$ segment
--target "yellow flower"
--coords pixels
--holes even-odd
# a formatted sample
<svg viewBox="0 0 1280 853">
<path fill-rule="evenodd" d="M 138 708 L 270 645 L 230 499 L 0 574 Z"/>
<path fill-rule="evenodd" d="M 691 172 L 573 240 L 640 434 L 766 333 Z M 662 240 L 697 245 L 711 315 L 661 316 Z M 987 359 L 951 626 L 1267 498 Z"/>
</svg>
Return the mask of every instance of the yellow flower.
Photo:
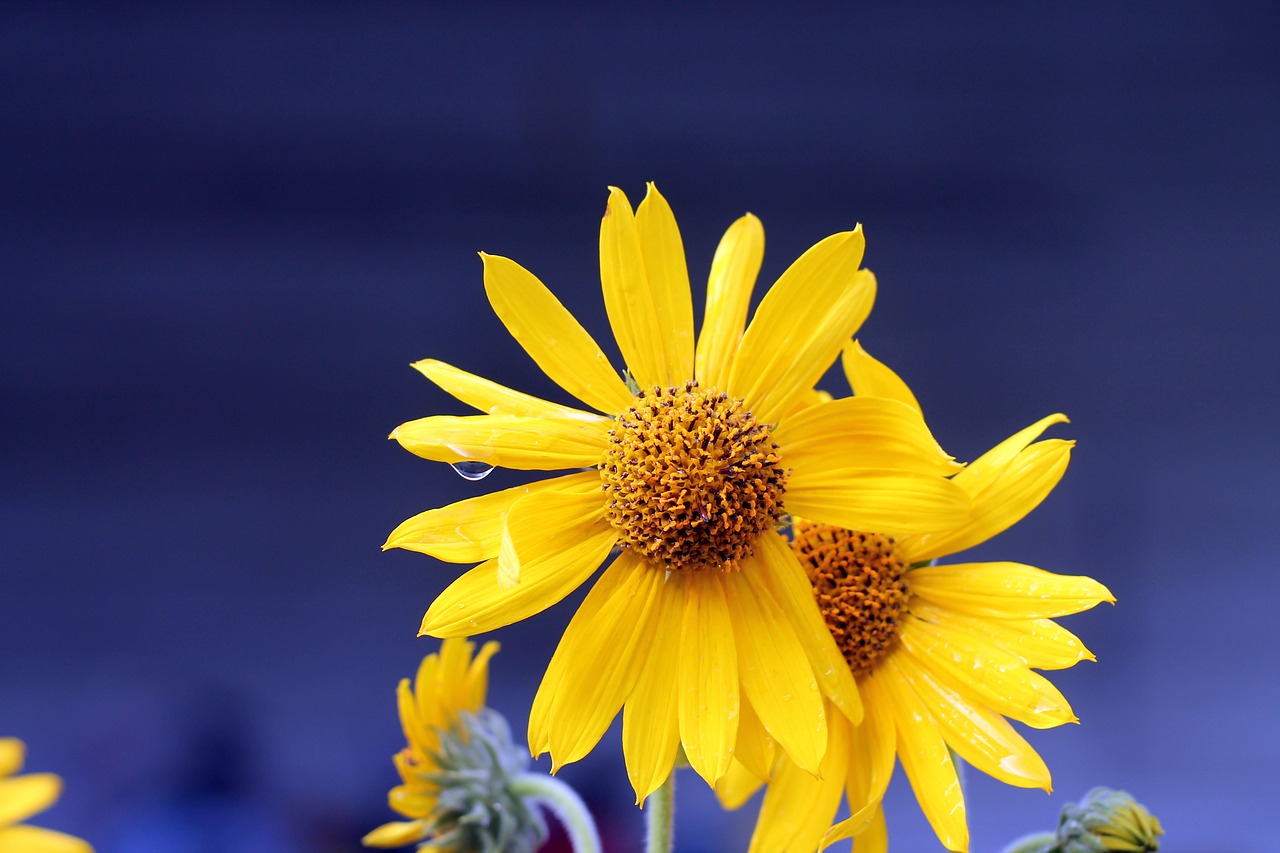
<svg viewBox="0 0 1280 853">
<path fill-rule="evenodd" d="M 88 843 L 78 838 L 55 831 L 21 824 L 20 822 L 50 807 L 60 796 L 63 781 L 55 774 L 41 773 L 14 776 L 22 767 L 25 755 L 25 747 L 22 741 L 11 738 L 0 738 L 0 853 L 92 853 L 93 849 Z"/>
<path fill-rule="evenodd" d="M 1087 577 L 1062 576 L 1011 562 L 929 565 L 932 561 L 982 543 L 1019 521 L 1048 495 L 1064 473 L 1074 442 L 1055 439 L 1035 441 L 1048 426 L 1067 420 L 1055 413 L 1005 440 L 952 478 L 973 500 L 973 515 L 964 521 L 897 538 L 797 519 L 792 547 L 804 564 L 820 608 L 862 693 L 866 717 L 855 727 L 835 717 L 820 780 L 800 770 L 784 755 L 746 753 L 718 790 L 726 805 L 739 806 L 764 778 L 772 776 L 752 841 L 751 851 L 810 851 L 861 830 L 874 817 L 873 833 L 857 838 L 856 853 L 882 849 L 887 842 L 878 808 L 897 755 L 927 817 L 943 845 L 954 852 L 967 850 L 968 836 L 962 791 L 948 747 L 976 768 L 1010 785 L 1050 789 L 1050 774 L 1042 760 L 1005 717 L 1038 729 L 1077 721 L 1066 699 L 1037 670 L 1063 669 L 1093 656 L 1075 636 L 1050 620 L 1114 600 L 1106 587 Z M 856 395 L 894 399 L 919 410 L 915 397 L 899 377 L 853 342 L 845 351 L 844 368 Z M 828 830 L 844 793 L 855 816 Z"/>
<path fill-rule="evenodd" d="M 388 793 L 391 808 L 411 820 L 385 824 L 364 836 L 365 846 L 397 847 L 420 842 L 433 849 L 463 852 L 500 849 L 516 851 L 536 849 L 546 836 L 545 825 L 528 798 L 512 790 L 512 781 L 524 770 L 529 758 L 514 747 L 502 716 L 485 708 L 489 660 L 499 649 L 498 643 L 488 642 L 473 659 L 474 644 L 460 638 L 444 640 L 439 653 L 424 657 L 411 689 L 409 679 L 402 679 L 397 690 L 399 714 L 408 745 L 393 758 L 403 782 Z"/>
<path fill-rule="evenodd" d="M 851 720 L 862 715 L 856 685 L 815 608 L 803 570 L 776 527 L 786 510 L 831 523 L 909 534 L 959 524 L 969 516 L 969 500 L 947 477 L 960 467 L 938 447 L 917 412 L 894 401 L 858 398 L 807 407 L 813 387 L 873 306 L 875 278 L 860 266 L 864 244 L 861 228 L 827 237 L 803 254 L 774 284 L 746 327 L 749 300 L 763 254 L 763 228 L 751 214 L 738 219 L 725 234 L 712 262 L 704 323 L 695 343 L 692 300 L 682 241 L 670 208 L 651 183 L 645 200 L 634 213 L 624 193 L 611 189 L 599 236 L 604 303 L 634 394 L 595 342 L 537 278 L 510 259 L 482 254 L 486 292 L 501 321 L 550 379 L 596 412 L 546 402 L 430 359 L 414 366 L 449 393 L 484 413 L 467 417 L 431 417 L 402 424 L 391 436 L 419 456 L 460 466 L 496 466 L 532 470 L 577 469 L 571 473 L 429 511 L 400 524 L 386 543 L 454 562 L 481 562 L 444 591 L 425 614 L 421 633 L 448 638 L 493 630 L 547 609 L 586 581 L 616 548 L 620 552 L 592 588 L 562 637 L 532 706 L 528 740 L 536 756 L 549 751 L 557 768 L 587 755 L 625 704 L 623 742 L 629 776 L 640 802 L 664 782 L 681 745 L 692 767 L 711 784 L 726 774 L 742 729 L 767 731 L 800 767 L 816 772 L 828 740 L 823 693 Z"/>
</svg>

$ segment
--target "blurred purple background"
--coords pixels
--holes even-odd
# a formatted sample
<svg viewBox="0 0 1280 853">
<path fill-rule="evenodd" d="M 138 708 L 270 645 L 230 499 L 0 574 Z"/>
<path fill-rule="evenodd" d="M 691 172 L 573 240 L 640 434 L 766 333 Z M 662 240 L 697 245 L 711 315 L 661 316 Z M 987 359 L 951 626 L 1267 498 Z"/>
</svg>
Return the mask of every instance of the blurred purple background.
<svg viewBox="0 0 1280 853">
<path fill-rule="evenodd" d="M 765 5 L 590 9 L 584 5 L 256 4 L 118 6 L 41 3 L 0 9 L 0 399 L 4 449 L 0 456 L 0 733 L 26 739 L 31 769 L 61 772 L 68 784 L 61 804 L 37 822 L 85 835 L 101 851 L 357 851 L 359 835 L 383 821 L 399 736 L 392 689 L 436 643 L 414 638 L 422 611 L 458 570 L 408 552 L 378 553 L 386 533 L 407 515 L 522 478 L 502 472 L 476 485 L 383 439 L 400 421 L 461 408 L 406 366 L 428 355 L 562 401 L 486 307 L 476 250 L 508 255 L 540 275 L 603 344 L 608 339 L 598 287 L 596 235 L 609 183 L 638 199 L 655 179 L 678 214 L 696 287 L 702 287 L 721 230 L 748 209 L 766 224 L 765 284 L 817 239 L 862 221 L 881 297 L 860 338 L 913 384 L 942 443 L 964 460 L 1044 414 L 1063 409 L 1080 444 L 1064 483 L 1037 513 L 978 554 L 1099 577 L 1120 603 L 1067 621 L 1101 659 L 1056 676 L 1084 724 L 1029 735 L 1055 771 L 1055 794 L 1013 790 L 970 773 L 973 851 L 993 851 L 1020 833 L 1053 826 L 1059 807 L 1099 783 L 1129 789 L 1165 821 L 1168 851 L 1270 851 L 1277 760 L 1276 517 L 1276 277 L 1280 215 L 1280 5 L 1240 4 Z M 492 700 L 521 733 L 536 683 L 577 598 L 501 633 Z M 631 804 L 615 730 L 587 760 L 563 772 L 597 807 L 611 852 L 639 850 L 641 815 Z M 679 850 L 744 850 L 754 811 L 725 816 L 691 775 L 680 786 Z M 895 850 L 938 849 L 899 772 L 887 806 Z"/>
</svg>

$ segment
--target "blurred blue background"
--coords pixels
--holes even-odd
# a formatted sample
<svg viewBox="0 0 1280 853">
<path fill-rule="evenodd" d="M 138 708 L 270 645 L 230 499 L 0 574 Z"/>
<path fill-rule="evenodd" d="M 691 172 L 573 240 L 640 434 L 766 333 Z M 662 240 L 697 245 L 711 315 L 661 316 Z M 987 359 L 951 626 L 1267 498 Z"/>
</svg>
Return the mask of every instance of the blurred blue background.
<svg viewBox="0 0 1280 853">
<path fill-rule="evenodd" d="M 765 284 L 817 239 L 862 221 L 881 297 L 860 338 L 913 384 L 942 443 L 963 460 L 1053 410 L 1073 416 L 1056 434 L 1081 442 L 1064 482 L 1040 510 L 979 554 L 1099 577 L 1120 604 L 1067 620 L 1101 660 L 1057 675 L 1083 725 L 1029 735 L 1055 772 L 1055 794 L 1012 790 L 970 773 L 973 851 L 994 851 L 1017 834 L 1053 825 L 1060 806 L 1098 783 L 1129 789 L 1165 821 L 1168 851 L 1271 851 L 1277 761 L 1276 516 L 1276 278 L 1280 216 L 1280 5 L 1199 3 L 709 5 L 661 7 L 511 4 L 247 4 L 6 4 L 0 12 L 0 430 L 0 733 L 28 740 L 30 766 L 66 777 L 63 801 L 40 820 L 116 851 L 356 851 L 360 834 L 391 816 L 384 803 L 400 741 L 392 689 L 436 643 L 414 638 L 423 610 L 458 570 L 408 552 L 378 553 L 385 534 L 405 516 L 521 478 L 500 471 L 481 485 L 411 456 L 383 437 L 402 420 L 462 409 L 406 366 L 431 355 L 528 391 L 564 400 L 508 337 L 484 301 L 477 249 L 510 256 L 536 272 L 604 343 L 595 241 L 609 183 L 638 199 L 654 179 L 675 208 L 698 289 L 722 229 L 748 209 L 766 224 Z M 501 633 L 492 700 L 522 733 L 534 687 L 576 600 Z M 610 852 L 639 850 L 641 815 L 631 804 L 615 730 L 587 760 L 562 772 L 598 808 Z M 693 776 L 680 787 L 680 850 L 744 850 L 754 812 L 723 816 Z M 938 849 L 899 773 L 887 806 L 896 850 Z"/>
</svg>

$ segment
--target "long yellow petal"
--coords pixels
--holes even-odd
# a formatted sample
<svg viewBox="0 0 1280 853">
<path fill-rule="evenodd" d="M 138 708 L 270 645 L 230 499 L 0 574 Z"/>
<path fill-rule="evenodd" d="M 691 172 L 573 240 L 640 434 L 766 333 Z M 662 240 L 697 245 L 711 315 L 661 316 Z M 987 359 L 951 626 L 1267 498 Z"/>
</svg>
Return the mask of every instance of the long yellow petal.
<svg viewBox="0 0 1280 853">
<path fill-rule="evenodd" d="M 881 804 L 877 801 L 866 806 L 834 825 L 823 835 L 818 848 L 819 853 L 838 841 L 856 837 L 854 847 L 860 851 L 874 849 L 883 853 L 887 853 L 887 834 L 881 843 L 879 836 L 884 834 L 884 819 Z"/>
<path fill-rule="evenodd" d="M 466 703 L 464 707 L 471 711 L 477 711 L 485 705 L 487 693 L 489 660 L 500 650 L 500 644 L 494 641 L 489 641 L 484 644 L 469 666 L 466 678 Z"/>
<path fill-rule="evenodd" d="M 911 603 L 911 612 L 919 618 L 961 631 L 985 637 L 998 647 L 1021 657 L 1028 666 L 1036 669 L 1055 670 L 1068 668 L 1083 660 L 1094 661 L 1095 657 L 1074 634 L 1047 618 L 1010 619 L 973 616 L 930 604 L 921 598 Z"/>
<path fill-rule="evenodd" d="M 728 393 L 744 399 L 759 421 L 774 422 L 793 409 L 796 398 L 810 390 L 837 357 L 843 344 L 863 322 L 870 311 L 875 298 L 875 278 L 869 271 L 857 269 L 865 246 L 861 228 L 828 237 L 811 248 L 787 269 L 764 297 L 744 335 L 728 380 Z"/>
<path fill-rule="evenodd" d="M 855 838 L 852 849 L 853 853 L 888 853 L 889 847 L 889 842 L 886 823 L 883 808 L 878 806 L 867 828 Z"/>
<path fill-rule="evenodd" d="M 606 311 L 620 350 L 631 374 L 641 387 L 673 387 L 692 378 L 692 311 L 686 270 L 684 274 L 683 300 L 678 294 L 679 284 L 669 274 L 677 246 L 682 260 L 683 250 L 672 218 L 669 229 L 658 221 L 662 213 L 649 209 L 646 237 L 655 242 L 648 253 L 643 248 L 637 221 L 626 195 L 617 187 L 609 187 L 610 193 L 600 232 L 600 271 Z M 651 254 L 664 268 L 653 277 L 646 268 L 647 254 Z M 674 235 L 675 248 L 669 244 Z"/>
<path fill-rule="evenodd" d="M 0 853 L 93 853 L 93 847 L 84 840 L 59 832 L 43 828 L 23 825 L 0 828 Z"/>
<path fill-rule="evenodd" d="M 402 847 L 422 840 L 427 834 L 427 823 L 423 820 L 402 822 L 390 822 L 381 826 L 366 834 L 360 842 L 365 846 L 384 848 Z"/>
<path fill-rule="evenodd" d="M 491 466 L 527 470 L 549 470 L 590 467 L 599 463 L 606 452 L 608 441 L 607 432 L 609 421 L 522 417 L 506 415 L 481 415 L 477 416 L 434 416 L 408 422 L 397 427 L 389 436 L 411 453 L 430 460 L 450 463 L 477 462 Z"/>
<path fill-rule="evenodd" d="M 855 724 L 862 720 L 863 708 L 856 683 L 842 652 L 836 644 L 818 608 L 811 585 L 806 574 L 785 538 L 775 533 L 766 533 L 759 539 L 757 557 L 742 561 L 741 575 L 762 602 L 772 599 L 773 606 L 783 621 L 791 625 L 801 643 L 823 693 Z"/>
<path fill-rule="evenodd" d="M 762 601 L 739 573 L 723 578 L 738 656 L 738 669 L 743 691 L 767 732 L 801 769 L 816 774 L 827 743 L 827 724 L 821 695 L 803 649 L 791 626 L 778 618 L 771 596 Z"/>
<path fill-rule="evenodd" d="M 602 737 L 635 686 L 654 633 L 654 614 L 659 606 L 665 572 L 627 554 L 628 560 L 620 556 L 598 581 L 565 630 L 560 645 L 567 650 L 564 673 L 555 688 L 549 735 L 553 769 L 582 759 Z"/>
<path fill-rule="evenodd" d="M 781 422 L 771 436 L 780 447 L 787 464 L 796 470 L 829 472 L 849 468 L 876 468 L 905 470 L 942 476 L 954 474 L 963 468 L 939 446 L 917 411 L 896 400 L 876 397 L 847 397 L 809 407 Z"/>
<path fill-rule="evenodd" d="M 848 726 L 842 720 L 840 725 L 832 725 L 826 755 L 821 763 L 821 773 L 816 776 L 800 768 L 786 757 L 779 758 L 774 776 L 766 791 L 757 823 L 750 842 L 749 853 L 810 853 L 816 849 L 835 817 L 843 791 L 843 771 L 848 763 Z"/>
<path fill-rule="evenodd" d="M 728 772 L 717 782 L 715 793 L 722 807 L 727 810 L 735 810 L 739 808 L 766 783 L 742 762 L 735 758 L 731 763 Z M 747 708 L 750 704 L 744 702 L 742 707 Z"/>
<path fill-rule="evenodd" d="M 923 412 L 911 389 L 895 372 L 866 352 L 857 339 L 847 342 L 843 349 L 842 366 L 851 388 L 856 396 L 892 399 L 904 403 L 919 413 Z"/>
<path fill-rule="evenodd" d="M 602 416 L 543 400 L 537 397 L 520 392 L 435 359 L 424 359 L 410 365 L 447 393 L 486 414 L 502 414 L 529 417 L 604 420 Z"/>
<path fill-rule="evenodd" d="M 458 563 L 474 563 L 498 556 L 506 515 L 516 502 L 527 495 L 545 491 L 562 491 L 580 494 L 600 492 L 600 478 L 596 471 L 585 471 L 554 478 L 550 478 L 453 503 L 444 507 L 426 511 L 409 518 L 393 529 L 382 549 L 398 548 L 427 554 L 441 560 Z"/>
<path fill-rule="evenodd" d="M 715 252 L 708 281 L 705 315 L 697 344 L 695 378 L 705 387 L 725 387 L 745 328 L 751 295 L 762 261 L 764 249 L 764 231 L 760 219 L 749 213 L 734 222 L 723 236 Z"/>
<path fill-rule="evenodd" d="M 1052 439 L 1039 442 L 1023 450 L 998 478 L 973 498 L 972 513 L 967 522 L 950 528 L 937 528 L 941 532 L 922 536 L 903 545 L 903 551 L 908 554 L 910 562 L 920 562 L 959 552 L 988 540 L 1020 520 L 1040 503 L 1054 488 L 1065 472 L 1074 442 Z M 963 484 L 962 473 L 952 480 Z"/>
<path fill-rule="evenodd" d="M 740 763 L 755 776 L 762 781 L 767 781 L 771 775 L 777 753 L 777 745 L 772 737 L 768 734 L 749 700 L 740 702 L 740 717 L 738 741 L 735 751 L 735 763 Z"/>
<path fill-rule="evenodd" d="M 887 674 L 877 679 L 893 715 L 897 737 L 898 757 L 925 815 L 943 846 L 952 851 L 967 851 L 969 842 L 964 799 L 957 773 L 937 723 L 909 686 L 898 678 Z"/>
<path fill-rule="evenodd" d="M 484 283 L 491 305 L 507 329 L 550 379 L 576 398 L 603 413 L 614 414 L 626 410 L 632 403 L 632 396 L 598 345 L 546 287 L 531 273 L 508 258 L 480 253 L 484 264 Z"/>
<path fill-rule="evenodd" d="M 849 752 L 849 762 L 846 774 L 846 793 L 850 809 L 856 812 L 881 800 L 885 793 L 894 767 L 896 744 L 896 735 L 892 714 L 875 672 L 864 675 L 860 680 L 860 688 L 863 694 L 865 711 L 862 723 L 851 730 Z"/>
<path fill-rule="evenodd" d="M 59 777 L 50 773 L 37 773 L 0 779 L 0 826 L 21 821 L 48 808 L 56 801 L 62 790 L 62 783 Z"/>
<path fill-rule="evenodd" d="M 855 530 L 871 530 L 890 535 L 896 535 L 956 527 L 964 523 L 970 512 L 969 497 L 950 480 L 937 476 L 908 471 L 877 469 L 848 469 L 824 470 L 807 468 L 793 470 L 787 484 L 785 500 L 787 509 L 794 514 L 807 519 Z"/>
<path fill-rule="evenodd" d="M 0 738 L 0 777 L 10 776 L 22 769 L 25 755 L 25 744 L 17 738 Z"/>
<path fill-rule="evenodd" d="M 944 684 L 910 655 L 891 655 L 883 664 L 887 672 L 910 687 L 942 729 L 946 741 L 961 757 L 979 770 L 1007 784 L 1027 788 L 1038 788 L 1052 792 L 1051 775 L 1043 760 L 1002 716 L 974 705 Z"/>
<path fill-rule="evenodd" d="M 1006 468 L 1019 456 L 1025 448 L 1038 438 L 1052 425 L 1070 422 L 1065 414 L 1055 413 L 1044 418 L 1012 435 L 969 464 L 963 474 L 957 476 L 957 482 L 971 494 L 976 497 L 1005 473 Z"/>
<path fill-rule="evenodd" d="M 670 386 L 678 385 L 693 377 L 695 344 L 693 326 L 693 310 L 688 271 L 683 244 L 675 218 L 669 205 L 651 181 L 647 186 L 647 195 L 636 210 L 635 223 L 655 312 L 656 342 L 660 344 Z"/>
<path fill-rule="evenodd" d="M 899 637 L 903 650 L 915 658 L 919 666 L 926 667 L 949 687 L 971 702 L 1036 728 L 1048 728 L 1078 721 L 1067 700 L 1047 679 L 1029 669 L 1020 657 L 999 649 L 982 638 L 960 633 L 909 616 L 903 623 Z"/>
<path fill-rule="evenodd" d="M 980 617 L 1015 618 L 1053 618 L 1085 611 L 1102 602 L 1114 603 L 1115 599 L 1105 586 L 1089 577 L 1060 575 L 1027 565 L 1006 562 L 957 564 L 923 567 L 908 573 L 907 578 L 911 593 L 955 611 Z"/>
<path fill-rule="evenodd" d="M 510 589 L 519 584 L 524 565 L 530 562 L 555 558 L 555 554 L 548 551 L 550 540 L 556 530 L 563 527 L 566 519 L 581 519 L 594 518 L 603 513 L 599 490 L 593 489 L 589 491 L 538 491 L 517 500 L 506 515 L 497 561 L 497 583 L 504 589 Z M 601 528 L 593 521 L 593 528 Z"/>
<path fill-rule="evenodd" d="M 681 652 L 678 671 L 679 697 L 679 729 L 686 756 L 692 768 L 712 787 L 727 772 L 736 742 L 739 718 L 739 673 L 732 626 L 722 580 L 716 572 L 691 573 L 684 579 L 686 592 L 681 634 Z"/>
<path fill-rule="evenodd" d="M 531 539 L 521 554 L 519 583 L 509 589 L 500 588 L 497 577 L 498 559 L 492 559 L 463 574 L 441 593 L 425 614 L 420 633 L 437 637 L 470 636 L 520 621 L 555 604 L 584 582 L 607 556 L 616 540 L 616 532 L 603 517 L 603 507 L 598 504 L 589 508 L 575 495 L 549 495 L 563 501 L 564 515 L 561 524 L 545 530 L 541 539 Z"/>
<path fill-rule="evenodd" d="M 624 708 L 622 741 L 628 777 L 635 791 L 637 806 L 663 784 L 672 771 L 680 741 L 678 703 L 678 686 L 672 674 L 678 672 L 679 646 L 684 606 L 683 590 L 678 576 L 673 575 L 661 589 L 661 608 L 655 613 L 650 646 L 644 659 L 640 661 L 641 674 Z"/>
</svg>

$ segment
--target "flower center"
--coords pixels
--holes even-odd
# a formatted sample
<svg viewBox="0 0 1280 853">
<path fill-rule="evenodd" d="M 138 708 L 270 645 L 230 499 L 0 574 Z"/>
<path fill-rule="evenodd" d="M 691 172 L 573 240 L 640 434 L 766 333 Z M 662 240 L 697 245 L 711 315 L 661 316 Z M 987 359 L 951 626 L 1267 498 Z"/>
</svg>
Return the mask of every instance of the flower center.
<svg viewBox="0 0 1280 853">
<path fill-rule="evenodd" d="M 667 571 L 736 570 L 740 560 L 752 554 L 755 538 L 773 526 L 780 515 L 787 471 L 781 467 L 776 445 L 769 438 L 770 428 L 744 409 L 744 402 L 690 382 L 681 388 L 656 388 L 638 392 L 635 406 L 619 416 L 609 435 L 611 444 L 599 470 L 608 499 L 607 518 L 620 533 L 620 544 L 662 565 Z"/>
<path fill-rule="evenodd" d="M 863 675 L 892 648 L 899 632 L 900 617 L 908 601 L 908 588 L 904 579 L 905 567 L 896 555 L 892 538 L 873 533 L 856 532 L 835 526 L 799 521 L 795 525 L 792 547 L 808 574 L 819 606 L 827 625 L 855 675 Z"/>
</svg>

